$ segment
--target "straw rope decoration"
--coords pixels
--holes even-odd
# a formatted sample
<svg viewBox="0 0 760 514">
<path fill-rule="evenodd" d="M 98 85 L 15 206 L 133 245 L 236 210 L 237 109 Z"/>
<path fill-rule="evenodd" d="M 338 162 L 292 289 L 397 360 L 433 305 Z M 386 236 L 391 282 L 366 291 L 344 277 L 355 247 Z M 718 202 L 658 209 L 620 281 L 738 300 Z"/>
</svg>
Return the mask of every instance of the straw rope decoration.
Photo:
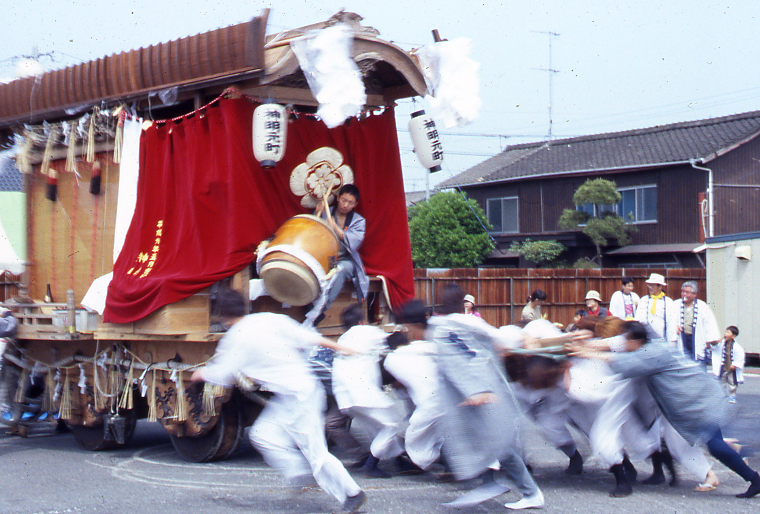
<svg viewBox="0 0 760 514">
<path fill-rule="evenodd" d="M 93 389 L 94 403 L 95 410 L 98 411 L 105 409 L 105 398 L 100 386 L 98 367 L 97 362 L 93 362 L 93 377 L 94 385 Z"/>
<path fill-rule="evenodd" d="M 69 143 L 65 167 L 65 171 L 70 172 L 74 172 L 76 168 L 76 158 L 77 150 L 76 146 L 77 134 L 78 131 L 76 125 L 72 125 L 69 134 Z"/>
<path fill-rule="evenodd" d="M 216 416 L 215 401 L 215 386 L 208 382 L 204 382 L 203 391 L 203 412 L 210 416 Z"/>
<path fill-rule="evenodd" d="M 30 371 L 25 368 L 22 373 L 18 383 L 16 393 L 14 399 L 14 403 L 21 403 L 25 400 L 25 395 L 26 385 L 29 379 Z"/>
<path fill-rule="evenodd" d="M 177 371 L 176 389 L 177 393 L 176 404 L 176 413 L 177 421 L 185 421 L 187 418 L 187 408 L 185 398 L 185 393 L 183 377 L 183 371 Z"/>
<path fill-rule="evenodd" d="M 65 420 L 72 419 L 71 390 L 71 385 L 69 381 L 69 368 L 66 368 L 66 372 L 61 395 L 61 400 L 59 409 L 60 411 L 60 417 Z"/>
<path fill-rule="evenodd" d="M 100 111 L 99 107 L 94 107 L 90 120 L 88 131 L 88 138 L 86 146 L 86 161 L 90 163 L 94 162 L 95 158 L 95 139 L 94 135 L 95 131 L 95 121 Z"/>
<path fill-rule="evenodd" d="M 54 379 L 54 369 L 49 368 L 45 378 L 45 390 L 42 407 L 42 412 L 52 412 L 55 407 L 55 402 L 54 402 L 56 385 Z"/>
<path fill-rule="evenodd" d="M 113 116 L 117 116 L 113 156 L 113 162 L 119 164 L 122 156 L 123 136 L 123 127 L 126 116 L 126 112 L 123 105 L 118 107 Z"/>
<path fill-rule="evenodd" d="M 119 404 L 119 408 L 129 410 L 133 408 L 133 388 L 132 386 L 134 378 L 134 360 L 130 366 L 122 392 L 121 400 Z"/>
<path fill-rule="evenodd" d="M 152 371 L 152 384 L 148 392 L 148 403 L 149 407 L 148 418 L 147 418 L 149 422 L 157 422 L 156 390 L 156 371 L 155 367 Z"/>
<path fill-rule="evenodd" d="M 57 138 L 58 134 L 58 126 L 54 125 L 50 125 L 48 133 L 48 137 L 43 155 L 40 171 L 41 171 L 42 175 L 48 176 L 48 172 L 52 156 L 53 146 Z"/>
<path fill-rule="evenodd" d="M 34 142 L 29 131 L 24 131 L 24 141 L 16 157 L 16 163 L 19 170 L 24 173 L 27 174 L 31 173 L 32 167 L 29 158 Z"/>
</svg>

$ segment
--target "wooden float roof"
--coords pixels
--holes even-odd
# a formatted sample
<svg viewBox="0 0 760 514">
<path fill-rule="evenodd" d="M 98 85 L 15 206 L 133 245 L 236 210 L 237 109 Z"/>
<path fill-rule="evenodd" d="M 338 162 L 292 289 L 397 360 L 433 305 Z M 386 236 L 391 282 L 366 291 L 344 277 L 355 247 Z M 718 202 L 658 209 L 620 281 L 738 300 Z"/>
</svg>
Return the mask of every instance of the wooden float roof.
<svg viewBox="0 0 760 514">
<path fill-rule="evenodd" d="M 46 73 L 38 78 L 19 79 L 0 86 L 0 131 L 21 125 L 71 118 L 74 111 L 80 113 L 95 105 L 135 102 L 144 107 L 149 95 L 176 87 L 179 101 L 195 98 L 197 103 L 232 86 L 255 96 L 271 96 L 279 101 L 309 105 L 317 105 L 288 42 L 308 31 L 347 21 L 354 29 L 353 57 L 362 72 L 368 95 L 368 105 L 377 106 L 387 105 L 400 98 L 423 95 L 426 90 L 423 76 L 415 59 L 408 53 L 388 42 L 377 38 L 377 30 L 357 24 L 361 17 L 352 13 L 340 12 L 327 21 L 274 35 L 266 36 L 268 8 L 261 15 L 247 22 L 176 40 L 120 53 Z"/>
</svg>

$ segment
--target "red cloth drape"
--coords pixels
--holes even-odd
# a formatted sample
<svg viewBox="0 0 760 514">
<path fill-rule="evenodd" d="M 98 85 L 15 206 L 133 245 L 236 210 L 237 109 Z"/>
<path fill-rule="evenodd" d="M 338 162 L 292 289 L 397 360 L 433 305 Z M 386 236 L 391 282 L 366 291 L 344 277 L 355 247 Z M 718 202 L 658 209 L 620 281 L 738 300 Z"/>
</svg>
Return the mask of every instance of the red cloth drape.
<svg viewBox="0 0 760 514">
<path fill-rule="evenodd" d="M 367 219 L 366 237 L 360 252 L 368 273 L 386 277 L 392 302 L 396 305 L 414 296 L 411 254 L 399 151 L 393 109 L 360 120 L 352 119 L 340 127 L 328 130 L 322 122 L 303 116 L 289 122 L 285 156 L 272 171 L 261 168 L 253 156 L 251 119 L 255 105 L 245 100 L 222 99 L 203 111 L 180 121 L 155 124 L 143 132 L 141 138 L 137 206 L 108 291 L 104 321 L 125 324 L 144 317 L 160 307 L 196 293 L 222 279 L 232 275 L 252 262 L 257 244 L 273 234 L 279 226 L 294 215 L 307 212 L 289 186 L 290 175 L 309 153 L 321 147 L 330 147 L 339 151 L 354 173 L 354 181 L 362 195 L 356 210 Z"/>
</svg>

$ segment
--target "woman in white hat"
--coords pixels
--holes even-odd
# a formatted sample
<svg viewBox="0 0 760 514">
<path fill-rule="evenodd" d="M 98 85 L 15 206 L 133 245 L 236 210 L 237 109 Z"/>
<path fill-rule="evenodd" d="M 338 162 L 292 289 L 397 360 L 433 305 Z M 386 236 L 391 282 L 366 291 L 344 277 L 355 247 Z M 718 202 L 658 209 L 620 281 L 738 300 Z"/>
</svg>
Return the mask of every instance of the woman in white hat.
<svg viewBox="0 0 760 514">
<path fill-rule="evenodd" d="M 468 294 L 464 296 L 463 304 L 464 308 L 464 313 L 472 315 L 480 318 L 481 314 L 477 310 L 475 304 L 475 299 L 473 295 Z"/>
<path fill-rule="evenodd" d="M 601 301 L 600 295 L 597 291 L 593 290 L 589 290 L 585 298 L 585 302 L 587 307 L 586 316 L 592 316 L 603 317 L 610 316 L 608 309 L 600 305 Z"/>
</svg>

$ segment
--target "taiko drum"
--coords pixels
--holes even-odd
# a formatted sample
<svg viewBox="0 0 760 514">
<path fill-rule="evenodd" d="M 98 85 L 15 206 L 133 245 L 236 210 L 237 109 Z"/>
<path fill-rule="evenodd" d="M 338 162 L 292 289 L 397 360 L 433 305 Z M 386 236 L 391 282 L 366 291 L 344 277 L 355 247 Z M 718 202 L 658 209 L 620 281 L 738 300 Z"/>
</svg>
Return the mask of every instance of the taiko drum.
<svg viewBox="0 0 760 514">
<path fill-rule="evenodd" d="M 262 260 L 260 275 L 270 296 L 281 303 L 296 306 L 302 306 L 314 301 L 320 293 L 319 279 L 310 266 L 297 256 L 299 252 L 292 252 L 293 247 L 312 256 L 326 273 L 334 266 L 339 254 L 339 240 L 324 220 L 312 215 L 297 215 L 284 223 L 276 232 L 268 247 L 268 253 Z"/>
</svg>

